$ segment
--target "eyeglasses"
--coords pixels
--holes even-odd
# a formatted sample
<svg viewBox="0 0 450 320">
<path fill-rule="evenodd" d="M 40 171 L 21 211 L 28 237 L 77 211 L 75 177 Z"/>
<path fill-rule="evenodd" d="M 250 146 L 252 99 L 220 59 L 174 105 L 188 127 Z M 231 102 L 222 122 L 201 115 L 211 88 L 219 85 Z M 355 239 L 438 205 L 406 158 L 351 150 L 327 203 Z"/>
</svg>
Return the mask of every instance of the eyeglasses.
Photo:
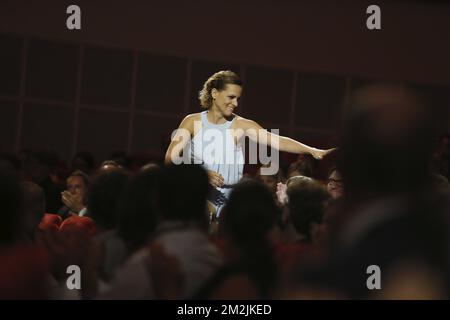
<svg viewBox="0 0 450 320">
<path fill-rule="evenodd" d="M 328 179 L 327 183 L 329 184 L 333 184 L 332 183 L 337 186 L 342 187 L 343 185 L 343 180 L 337 179 L 330 179 L 332 178 Z"/>
</svg>

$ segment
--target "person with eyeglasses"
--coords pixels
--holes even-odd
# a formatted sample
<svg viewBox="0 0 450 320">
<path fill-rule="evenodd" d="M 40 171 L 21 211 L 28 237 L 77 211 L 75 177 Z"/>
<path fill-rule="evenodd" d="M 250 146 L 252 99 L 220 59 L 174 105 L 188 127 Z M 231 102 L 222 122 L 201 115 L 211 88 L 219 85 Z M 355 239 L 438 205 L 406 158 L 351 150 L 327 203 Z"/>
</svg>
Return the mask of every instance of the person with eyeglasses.
<svg viewBox="0 0 450 320">
<path fill-rule="evenodd" d="M 344 192 L 344 186 L 341 174 L 337 168 L 333 167 L 330 171 L 328 178 L 326 187 L 328 191 L 331 195 L 333 199 L 337 199 L 343 196 Z"/>
</svg>

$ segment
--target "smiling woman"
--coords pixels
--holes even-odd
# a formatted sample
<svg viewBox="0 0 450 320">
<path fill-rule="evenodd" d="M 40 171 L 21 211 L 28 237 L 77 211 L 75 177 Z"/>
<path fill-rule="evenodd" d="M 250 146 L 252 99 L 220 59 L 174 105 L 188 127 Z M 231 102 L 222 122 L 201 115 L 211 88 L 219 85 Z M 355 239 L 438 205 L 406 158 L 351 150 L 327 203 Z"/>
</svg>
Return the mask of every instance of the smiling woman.
<svg viewBox="0 0 450 320">
<path fill-rule="evenodd" d="M 214 188 L 210 200 L 214 204 L 218 215 L 227 198 L 233 185 L 241 179 L 243 174 L 244 157 L 242 149 L 243 138 L 247 137 L 253 142 L 270 146 L 276 150 L 300 154 L 305 153 L 311 154 L 315 159 L 320 159 L 332 150 L 322 150 L 311 147 L 289 138 L 277 135 L 264 129 L 255 121 L 243 118 L 234 113 L 239 104 L 239 100 L 242 93 L 242 82 L 236 73 L 229 71 L 219 71 L 211 76 L 204 84 L 199 94 L 200 105 L 205 111 L 188 115 L 184 118 L 179 127 L 174 134 L 165 156 L 166 163 L 180 163 L 180 157 L 182 153 L 185 162 L 203 164 L 208 173 L 210 183 Z M 250 155 L 251 158 L 256 159 L 257 155 Z"/>
<path fill-rule="evenodd" d="M 210 109 L 214 103 L 217 104 L 217 95 L 225 91 L 227 92 L 222 94 L 223 98 L 228 97 L 227 105 L 233 109 L 238 106 L 238 101 L 240 97 L 242 90 L 242 82 L 238 76 L 234 72 L 230 71 L 220 71 L 211 76 L 208 80 L 204 83 L 203 88 L 199 93 L 199 97 L 200 103 L 202 108 L 206 109 Z"/>
</svg>

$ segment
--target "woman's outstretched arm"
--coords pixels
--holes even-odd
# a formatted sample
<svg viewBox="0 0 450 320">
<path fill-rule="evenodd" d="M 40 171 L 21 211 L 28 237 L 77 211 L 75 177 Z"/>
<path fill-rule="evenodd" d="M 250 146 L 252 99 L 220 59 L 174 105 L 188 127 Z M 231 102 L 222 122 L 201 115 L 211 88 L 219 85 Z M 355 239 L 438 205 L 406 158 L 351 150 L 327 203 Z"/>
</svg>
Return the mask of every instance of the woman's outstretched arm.
<svg viewBox="0 0 450 320">
<path fill-rule="evenodd" d="M 259 124 L 252 120 L 241 118 L 239 120 L 239 128 L 243 129 L 245 133 L 251 140 L 259 144 L 268 145 L 276 149 L 281 151 L 299 154 L 311 154 L 314 158 L 318 159 L 322 159 L 325 155 L 335 150 L 334 148 L 326 150 L 319 149 L 312 147 L 290 138 L 272 133 L 261 127 Z"/>
</svg>

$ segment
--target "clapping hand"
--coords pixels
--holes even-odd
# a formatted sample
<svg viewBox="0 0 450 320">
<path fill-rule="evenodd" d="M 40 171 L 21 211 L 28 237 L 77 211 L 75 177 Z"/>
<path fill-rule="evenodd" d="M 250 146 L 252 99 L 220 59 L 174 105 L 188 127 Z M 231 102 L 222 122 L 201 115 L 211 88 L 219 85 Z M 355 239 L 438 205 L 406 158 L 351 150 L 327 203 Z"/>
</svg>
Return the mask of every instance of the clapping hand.
<svg viewBox="0 0 450 320">
<path fill-rule="evenodd" d="M 72 212 L 79 213 L 84 207 L 81 195 L 77 194 L 72 194 L 68 191 L 64 191 L 61 193 L 61 197 L 62 201 Z"/>
</svg>

